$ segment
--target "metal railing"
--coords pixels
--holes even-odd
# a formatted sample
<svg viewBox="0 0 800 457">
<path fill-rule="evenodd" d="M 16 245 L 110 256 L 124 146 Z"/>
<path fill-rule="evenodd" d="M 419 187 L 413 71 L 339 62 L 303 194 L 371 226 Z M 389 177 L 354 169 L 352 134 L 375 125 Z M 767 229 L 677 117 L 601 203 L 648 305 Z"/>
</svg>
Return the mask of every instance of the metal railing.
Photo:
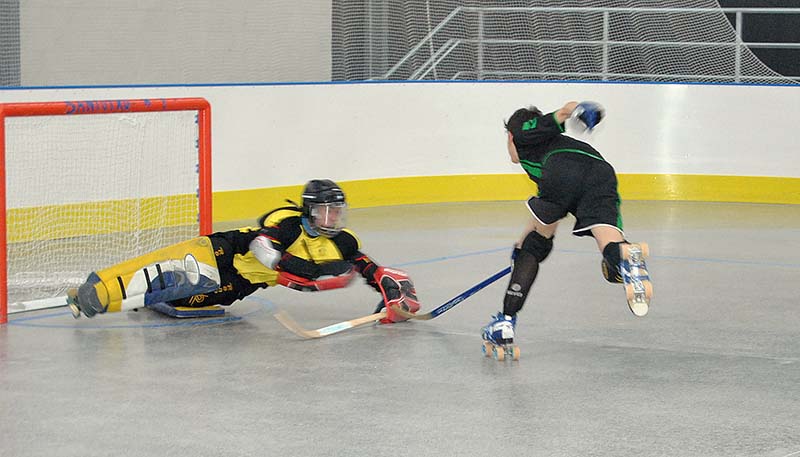
<svg viewBox="0 0 800 457">
<path fill-rule="evenodd" d="M 474 79 L 482 80 L 493 77 L 514 78 L 548 77 L 597 78 L 603 80 L 618 78 L 673 78 L 678 79 L 709 78 L 709 75 L 678 74 L 616 73 L 610 71 L 609 51 L 615 46 L 638 46 L 683 47 L 732 49 L 734 58 L 732 75 L 713 75 L 714 78 L 738 82 L 751 76 L 742 74 L 742 52 L 748 48 L 800 49 L 800 43 L 756 42 L 743 42 L 741 36 L 745 14 L 800 14 L 800 8 L 607 8 L 587 7 L 583 8 L 551 7 L 457 7 L 435 27 L 403 57 L 380 78 L 386 80 L 391 79 L 404 65 L 420 55 L 426 46 L 430 56 L 405 79 L 412 80 L 424 79 L 432 72 L 456 49 L 465 45 L 474 45 L 477 50 L 475 58 L 475 71 L 458 71 L 448 78 L 454 80 L 474 75 Z M 611 23 L 610 16 L 614 13 L 662 13 L 735 14 L 734 30 L 737 40 L 730 42 L 694 41 L 615 41 L 610 39 Z M 485 38 L 484 19 L 487 13 L 598 13 L 602 15 L 602 40 L 530 40 Z M 597 72 L 506 71 L 502 70 L 485 70 L 484 65 L 485 46 L 492 44 L 565 45 L 595 46 L 601 49 L 601 70 Z M 434 51 L 433 41 L 445 27 L 460 16 L 469 13 L 477 13 L 477 38 L 449 38 Z M 765 81 L 790 79 L 800 82 L 800 76 L 779 75 L 770 70 L 774 75 L 760 75 L 754 78 Z"/>
</svg>

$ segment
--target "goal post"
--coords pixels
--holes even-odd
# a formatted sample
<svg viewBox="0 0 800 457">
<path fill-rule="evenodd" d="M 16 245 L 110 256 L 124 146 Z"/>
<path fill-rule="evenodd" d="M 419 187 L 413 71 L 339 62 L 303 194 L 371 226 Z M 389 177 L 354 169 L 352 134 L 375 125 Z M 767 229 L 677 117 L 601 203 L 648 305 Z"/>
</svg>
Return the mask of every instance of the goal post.
<svg viewBox="0 0 800 457">
<path fill-rule="evenodd" d="M 203 98 L 158 98 L 144 99 L 0 103 L 0 324 L 6 323 L 10 313 L 61 305 L 67 289 L 78 286 L 91 272 L 191 237 L 212 232 L 211 155 L 211 116 L 209 103 Z"/>
</svg>

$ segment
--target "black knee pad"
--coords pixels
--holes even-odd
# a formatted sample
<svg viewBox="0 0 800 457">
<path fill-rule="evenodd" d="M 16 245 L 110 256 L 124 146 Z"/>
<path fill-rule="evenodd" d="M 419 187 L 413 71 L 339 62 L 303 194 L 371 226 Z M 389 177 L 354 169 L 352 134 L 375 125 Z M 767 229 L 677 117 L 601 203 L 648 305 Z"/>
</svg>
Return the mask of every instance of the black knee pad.
<svg viewBox="0 0 800 457">
<path fill-rule="evenodd" d="M 529 253 L 535 257 L 538 262 L 542 262 L 547 258 L 551 251 L 553 246 L 553 238 L 546 238 L 537 232 L 532 231 L 524 238 L 521 249 Z"/>
</svg>

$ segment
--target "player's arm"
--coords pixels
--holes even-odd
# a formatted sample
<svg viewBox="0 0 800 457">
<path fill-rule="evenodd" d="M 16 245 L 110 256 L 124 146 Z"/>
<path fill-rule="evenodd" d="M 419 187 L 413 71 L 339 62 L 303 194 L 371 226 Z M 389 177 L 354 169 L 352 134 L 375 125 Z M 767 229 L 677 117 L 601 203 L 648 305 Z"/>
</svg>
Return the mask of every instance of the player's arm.
<svg viewBox="0 0 800 457">
<path fill-rule="evenodd" d="M 558 124 L 564 124 L 572 115 L 579 103 L 575 101 L 570 101 L 566 103 L 560 109 L 553 113 L 553 115 L 556 120 Z"/>
<path fill-rule="evenodd" d="M 267 267 L 278 272 L 276 282 L 285 287 L 301 291 L 318 291 L 335 289 L 345 287 L 351 282 L 355 275 L 354 269 L 351 263 L 343 261 L 336 261 L 319 264 L 293 255 L 279 248 L 288 245 L 263 232 L 251 242 L 250 248 L 256 258 Z"/>
<path fill-rule="evenodd" d="M 324 273 L 318 265 L 312 261 L 295 256 L 287 252 L 288 246 L 292 245 L 301 234 L 298 218 L 287 218 L 274 225 L 267 225 L 260 229 L 258 235 L 251 241 L 249 248 L 257 260 L 267 268 L 277 271 L 283 271 L 302 278 L 315 279 Z"/>
<path fill-rule="evenodd" d="M 335 261 L 318 264 L 312 261 L 301 258 L 280 250 L 281 244 L 265 235 L 258 235 L 251 243 L 250 249 L 256 258 L 265 266 L 282 274 L 287 273 L 293 276 L 310 280 L 314 280 L 324 277 L 337 276 L 349 274 L 353 269 L 352 264 L 345 261 Z"/>
<path fill-rule="evenodd" d="M 342 255 L 343 259 L 351 263 L 356 271 L 365 279 L 368 284 L 379 292 L 381 291 L 374 278 L 375 272 L 379 266 L 368 256 L 360 251 L 361 245 L 360 241 L 352 231 L 345 229 L 336 236 L 333 240 Z"/>
</svg>

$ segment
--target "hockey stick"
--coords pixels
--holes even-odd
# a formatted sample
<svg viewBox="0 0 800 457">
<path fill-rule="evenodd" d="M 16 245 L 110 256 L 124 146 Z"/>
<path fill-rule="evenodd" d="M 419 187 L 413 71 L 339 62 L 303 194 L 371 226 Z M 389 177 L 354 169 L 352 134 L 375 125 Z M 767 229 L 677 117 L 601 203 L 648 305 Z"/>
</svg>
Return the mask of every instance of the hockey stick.
<svg viewBox="0 0 800 457">
<path fill-rule="evenodd" d="M 286 328 L 302 338 L 309 339 L 319 338 L 338 333 L 345 330 L 371 323 L 386 317 L 386 310 L 366 316 L 349 320 L 334 324 L 314 330 L 308 330 L 302 327 L 284 311 L 280 310 L 272 315 Z"/>
<path fill-rule="evenodd" d="M 302 338 L 309 339 L 319 338 L 338 333 L 345 330 L 361 326 L 381 319 L 386 317 L 386 309 L 366 316 L 341 322 L 317 329 L 313 330 L 308 330 L 301 326 L 286 312 L 277 308 L 274 303 L 264 298 L 253 295 L 245 299 L 260 303 L 265 306 L 280 323 L 289 330 Z"/>
<path fill-rule="evenodd" d="M 509 266 L 469 289 L 454 297 L 428 313 L 422 314 L 413 314 L 394 306 L 393 310 L 398 314 L 409 319 L 428 320 L 435 318 L 449 310 L 476 293 L 491 284 L 510 273 L 511 267 Z"/>
</svg>

